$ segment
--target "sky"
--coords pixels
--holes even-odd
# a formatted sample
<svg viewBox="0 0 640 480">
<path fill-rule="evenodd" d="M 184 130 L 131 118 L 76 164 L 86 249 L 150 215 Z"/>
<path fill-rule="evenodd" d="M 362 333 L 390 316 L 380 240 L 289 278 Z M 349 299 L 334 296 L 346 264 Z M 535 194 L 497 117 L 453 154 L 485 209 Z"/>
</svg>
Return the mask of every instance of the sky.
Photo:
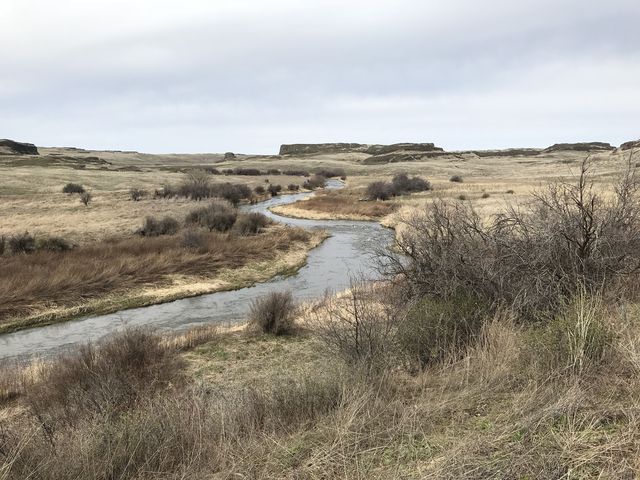
<svg viewBox="0 0 640 480">
<path fill-rule="evenodd" d="M 449 150 L 547 146 L 558 142 L 605 141 L 615 144 L 640 138 L 640 0 L 631 0 L 229 0 L 0 0 L 0 136 L 43 146 L 73 146 L 86 148 L 134 150 L 153 153 L 204 152 L 277 153 L 280 143 L 354 142 L 367 143 L 430 142 Z"/>
</svg>

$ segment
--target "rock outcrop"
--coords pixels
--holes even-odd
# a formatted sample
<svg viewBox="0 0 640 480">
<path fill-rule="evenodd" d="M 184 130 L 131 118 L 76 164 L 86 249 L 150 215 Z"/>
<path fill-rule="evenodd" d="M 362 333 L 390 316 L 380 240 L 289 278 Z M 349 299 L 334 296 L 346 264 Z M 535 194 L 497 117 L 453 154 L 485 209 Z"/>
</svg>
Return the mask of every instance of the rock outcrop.
<svg viewBox="0 0 640 480">
<path fill-rule="evenodd" d="M 384 145 L 373 145 L 367 148 L 364 152 L 373 155 L 382 155 L 400 151 L 421 152 L 444 152 L 444 149 L 437 147 L 432 143 L 396 143 L 398 144 Z"/>
<path fill-rule="evenodd" d="M 640 140 L 634 140 L 636 141 L 631 141 L 621 144 L 619 148 L 621 151 L 635 149 L 640 149 Z"/>
<path fill-rule="evenodd" d="M 432 143 L 400 143 L 389 145 L 373 145 L 354 143 L 321 143 L 317 144 L 285 144 L 281 145 L 279 155 L 291 155 L 343 153 L 355 152 L 366 153 L 372 155 L 383 155 L 395 152 L 407 151 L 412 152 L 444 152 L 442 148 L 436 146 Z"/>
<path fill-rule="evenodd" d="M 455 152 L 461 154 L 471 154 L 475 155 L 479 157 L 505 157 L 528 156 L 535 156 L 543 152 L 543 149 L 529 148 L 508 148 L 510 149 L 492 150 L 474 150 Z"/>
<path fill-rule="evenodd" d="M 602 151 L 612 151 L 616 148 L 608 143 L 602 142 L 584 142 L 582 143 L 563 143 L 555 144 L 545 149 L 544 152 L 548 153 L 560 151 L 577 151 L 581 152 Z"/>
<path fill-rule="evenodd" d="M 0 154 L 17 155 L 39 155 L 38 149 L 34 144 L 17 142 L 12 140 L 6 139 L 0 139 Z"/>
<path fill-rule="evenodd" d="M 299 155 L 304 154 L 333 153 L 342 153 L 356 151 L 363 151 L 369 146 L 356 143 L 320 143 L 318 144 L 283 144 L 280 148 L 279 155 L 290 155 L 295 154 Z"/>
</svg>

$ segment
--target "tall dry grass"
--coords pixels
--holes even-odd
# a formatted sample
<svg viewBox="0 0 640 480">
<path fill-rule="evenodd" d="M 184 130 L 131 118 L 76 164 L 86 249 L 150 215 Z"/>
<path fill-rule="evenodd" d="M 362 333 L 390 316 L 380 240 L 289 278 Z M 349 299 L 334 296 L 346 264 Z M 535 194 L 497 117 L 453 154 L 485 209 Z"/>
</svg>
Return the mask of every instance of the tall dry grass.
<svg viewBox="0 0 640 480">
<path fill-rule="evenodd" d="M 38 252 L 32 254 L 0 257 L 0 320 L 26 314 L 35 309 L 47 306 L 71 306 L 82 301 L 115 292 L 121 292 L 138 286 L 162 283 L 165 276 L 172 274 L 213 276 L 219 269 L 240 267 L 250 263 L 274 258 L 280 252 L 287 251 L 296 241 L 305 241 L 308 237 L 306 233 L 296 229 L 285 228 L 273 230 L 257 236 L 236 236 L 214 233 L 204 235 L 204 244 L 198 250 L 183 248 L 180 236 L 170 236 L 120 239 L 93 244 L 64 253 Z"/>
</svg>

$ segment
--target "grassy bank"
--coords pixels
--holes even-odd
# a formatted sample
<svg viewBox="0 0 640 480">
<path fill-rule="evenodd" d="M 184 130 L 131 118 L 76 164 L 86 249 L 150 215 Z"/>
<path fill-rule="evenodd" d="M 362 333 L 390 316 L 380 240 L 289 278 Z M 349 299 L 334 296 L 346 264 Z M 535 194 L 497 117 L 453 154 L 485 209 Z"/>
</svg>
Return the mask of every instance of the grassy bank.
<svg viewBox="0 0 640 480">
<path fill-rule="evenodd" d="M 0 296 L 4 299 L 0 308 L 0 332 L 4 333 L 29 327 L 63 321 L 80 315 L 108 313 L 126 308 L 138 307 L 206 293 L 240 288 L 283 274 L 294 272 L 305 264 L 307 252 L 319 244 L 327 236 L 321 232 L 308 233 L 302 230 L 283 227 L 272 227 L 258 236 L 241 236 L 213 232 L 204 234 L 205 244 L 196 250 L 183 247 L 183 237 L 179 235 L 145 238 L 131 238 L 88 245 L 66 252 L 37 252 L 32 254 L 0 257 Z"/>
<path fill-rule="evenodd" d="M 633 478 L 638 474 L 637 451 L 640 446 L 637 412 L 640 325 L 636 307 L 628 306 L 624 318 L 626 327 L 609 340 L 601 355 L 576 368 L 575 357 L 558 355 L 560 348 L 572 344 L 553 341 L 548 336 L 558 334 L 557 326 L 521 327 L 508 312 L 487 318 L 476 341 L 419 371 L 409 372 L 398 364 L 373 372 L 341 359 L 326 343 L 323 331 L 303 320 L 296 335 L 278 336 L 239 330 L 229 332 L 201 329 L 184 338 L 163 339 L 134 331 L 118 335 L 97 349 L 85 349 L 24 371 L 4 369 L 0 377 L 4 397 L 0 418 L 4 434 L 0 442 L 0 475 L 1 479 L 132 478 L 356 478 Z M 565 313 L 565 318 L 578 323 L 581 311 L 595 313 L 586 297 Z M 622 310 L 592 317 L 596 322 L 621 322 Z"/>
</svg>

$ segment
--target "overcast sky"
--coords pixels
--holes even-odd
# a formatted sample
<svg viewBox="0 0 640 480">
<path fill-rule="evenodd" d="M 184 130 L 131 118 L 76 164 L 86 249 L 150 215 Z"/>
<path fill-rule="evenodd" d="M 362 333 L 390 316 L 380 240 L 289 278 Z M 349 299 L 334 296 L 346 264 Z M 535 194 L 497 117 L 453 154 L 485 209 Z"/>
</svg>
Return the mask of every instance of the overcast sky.
<svg viewBox="0 0 640 480">
<path fill-rule="evenodd" d="M 448 149 L 542 146 L 568 141 L 606 141 L 616 144 L 640 137 L 640 0 L 298 0 L 0 0 L 0 136 L 47 146 L 73 146 L 101 149 L 129 149 L 150 152 L 217 152 L 276 153 L 280 143 L 345 141 L 366 143 L 433 142 Z"/>
</svg>

